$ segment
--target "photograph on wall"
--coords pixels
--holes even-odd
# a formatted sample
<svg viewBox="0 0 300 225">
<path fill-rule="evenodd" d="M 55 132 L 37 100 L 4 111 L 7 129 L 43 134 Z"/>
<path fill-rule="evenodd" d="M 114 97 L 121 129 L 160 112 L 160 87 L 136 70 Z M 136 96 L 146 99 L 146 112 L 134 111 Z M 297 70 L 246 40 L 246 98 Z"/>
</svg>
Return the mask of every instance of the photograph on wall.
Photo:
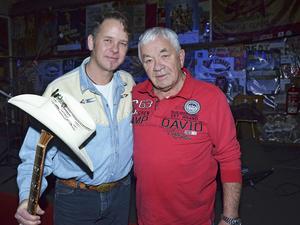
<svg viewBox="0 0 300 225">
<path fill-rule="evenodd" d="M 165 0 L 166 25 L 168 27 L 175 31 L 178 34 L 179 40 L 181 44 L 194 43 L 199 43 L 199 17 L 198 0 L 186 0 L 188 1 L 180 0 Z"/>
<path fill-rule="evenodd" d="M 70 9 L 62 10 L 57 12 L 58 16 L 57 25 L 57 33 L 58 37 L 57 42 L 57 51 L 65 51 L 80 50 L 85 48 L 85 10 L 82 8 L 78 8 L 76 9 Z"/>
<path fill-rule="evenodd" d="M 227 78 L 224 76 L 217 76 L 216 78 L 212 79 L 201 79 L 202 81 L 210 83 L 215 85 L 219 87 L 221 90 L 226 96 L 228 103 L 231 104 L 236 96 L 240 94 L 244 94 L 245 92 L 246 80 L 245 76 L 245 72 L 240 72 L 239 77 L 231 78 Z"/>
<path fill-rule="evenodd" d="M 96 19 L 101 15 L 106 12 L 112 10 L 117 9 L 118 5 L 118 3 L 110 1 L 111 2 L 107 2 L 91 5 L 86 6 L 86 29 L 85 33 L 86 37 L 91 33 L 91 30 L 94 24 Z"/>
<path fill-rule="evenodd" d="M 223 48 L 213 48 L 209 50 L 204 49 L 194 51 L 195 63 L 194 70 L 195 78 L 201 80 L 211 83 L 219 87 L 226 96 L 229 103 L 231 103 L 236 95 L 246 92 L 246 73 L 245 69 L 236 69 L 235 62 L 237 58 L 239 59 L 241 53 L 236 53 L 237 49 L 233 50 L 232 48 Z"/>
<path fill-rule="evenodd" d="M 231 71 L 235 70 L 234 69 L 234 57 L 227 57 L 229 56 L 224 57 L 213 54 L 209 54 L 208 50 L 197 50 L 199 51 L 195 51 L 195 76 L 200 79 L 215 79 L 216 77 L 221 75 L 230 78 L 232 75 Z"/>
</svg>

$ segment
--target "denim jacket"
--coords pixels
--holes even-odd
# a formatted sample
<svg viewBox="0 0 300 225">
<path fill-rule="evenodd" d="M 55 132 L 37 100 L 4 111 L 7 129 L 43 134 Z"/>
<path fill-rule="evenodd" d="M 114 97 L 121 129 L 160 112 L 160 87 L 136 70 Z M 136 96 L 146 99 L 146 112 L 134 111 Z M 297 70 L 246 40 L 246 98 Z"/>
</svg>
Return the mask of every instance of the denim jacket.
<svg viewBox="0 0 300 225">
<path fill-rule="evenodd" d="M 132 107 L 132 101 L 131 92 L 132 88 L 135 84 L 130 74 L 124 71 L 118 71 L 114 73 L 113 80 L 114 78 L 113 87 L 114 92 L 113 105 L 113 114 L 111 114 L 107 101 L 96 88 L 88 77 L 85 71 L 85 64 L 90 60 L 87 57 L 80 66 L 50 83 L 43 95 L 48 97 L 57 89 L 64 92 L 68 92 L 80 102 L 94 120 L 96 124 L 96 132 L 85 143 L 85 148 L 92 161 L 95 170 L 92 174 L 64 143 L 56 137 L 48 144 L 45 160 L 41 191 L 42 192 L 46 189 L 47 185 L 46 177 L 52 173 L 57 177 L 63 179 L 74 178 L 89 185 L 97 185 L 118 180 L 127 175 L 131 169 L 133 163 L 132 160 L 133 140 L 131 119 Z M 18 174 L 17 181 L 20 192 L 19 193 L 20 201 L 28 198 L 34 161 L 36 144 L 40 136 L 40 126 L 30 126 L 28 130 L 19 154 L 22 161 L 18 168 Z"/>
</svg>

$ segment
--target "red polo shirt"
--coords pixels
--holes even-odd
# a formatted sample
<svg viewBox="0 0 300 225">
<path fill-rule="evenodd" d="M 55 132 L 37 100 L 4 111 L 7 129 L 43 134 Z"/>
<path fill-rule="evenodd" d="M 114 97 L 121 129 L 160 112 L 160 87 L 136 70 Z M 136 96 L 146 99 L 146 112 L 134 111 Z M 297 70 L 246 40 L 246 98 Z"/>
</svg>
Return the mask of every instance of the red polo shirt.
<svg viewBox="0 0 300 225">
<path fill-rule="evenodd" d="M 133 91 L 133 102 L 134 112 L 133 116 L 134 134 L 134 168 L 137 179 L 136 189 L 137 209 L 139 225 L 210 225 L 214 215 L 214 205 L 216 189 L 216 176 L 219 162 L 222 182 L 241 182 L 240 148 L 236 136 L 234 121 L 225 96 L 216 86 L 192 78 L 188 71 L 183 69 L 187 75 L 181 91 L 175 96 L 160 100 L 155 96 L 151 83 L 146 81 L 136 86 Z"/>
</svg>

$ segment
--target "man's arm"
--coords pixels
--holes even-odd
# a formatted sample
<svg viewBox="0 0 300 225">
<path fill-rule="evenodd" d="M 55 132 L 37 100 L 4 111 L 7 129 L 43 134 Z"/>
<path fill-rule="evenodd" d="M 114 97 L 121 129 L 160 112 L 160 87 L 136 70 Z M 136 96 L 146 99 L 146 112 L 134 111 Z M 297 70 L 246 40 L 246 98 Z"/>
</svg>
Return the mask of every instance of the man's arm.
<svg viewBox="0 0 300 225">
<path fill-rule="evenodd" d="M 238 214 L 239 209 L 239 205 L 241 193 L 242 186 L 241 183 L 223 183 L 223 215 L 230 218 L 235 218 L 239 217 L 239 212 Z M 218 224 L 227 224 L 221 219 L 220 223 Z"/>
<path fill-rule="evenodd" d="M 236 137 L 236 130 L 234 120 L 225 96 L 220 91 L 215 102 L 216 104 L 214 110 L 215 114 L 211 114 L 213 115 L 210 135 L 212 139 L 215 146 L 214 156 L 219 163 L 220 168 L 221 180 L 223 188 L 223 215 L 229 218 L 236 218 L 240 215 L 238 213 L 241 191 L 242 185 L 241 162 L 240 158 L 241 152 L 239 143 Z M 225 221 L 221 219 L 219 225 L 229 225 Z"/>
<path fill-rule="evenodd" d="M 238 214 L 241 191 L 242 187 L 240 183 L 223 183 L 223 215 L 227 216 L 228 217 L 234 218 L 239 216 Z"/>
</svg>

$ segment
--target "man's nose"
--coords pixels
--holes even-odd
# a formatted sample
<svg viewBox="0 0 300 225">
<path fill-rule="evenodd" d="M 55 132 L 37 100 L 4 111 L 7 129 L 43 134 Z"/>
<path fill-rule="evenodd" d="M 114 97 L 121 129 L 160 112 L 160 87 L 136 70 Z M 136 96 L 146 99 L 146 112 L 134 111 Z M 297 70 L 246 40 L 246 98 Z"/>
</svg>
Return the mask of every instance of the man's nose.
<svg viewBox="0 0 300 225">
<path fill-rule="evenodd" d="M 161 64 L 159 60 L 155 60 L 154 62 L 154 66 L 153 70 L 155 71 L 159 71 L 163 69 L 164 68 L 163 64 Z"/>
<path fill-rule="evenodd" d="M 117 43 L 112 43 L 112 44 L 111 48 L 114 53 L 117 53 L 119 50 L 119 44 Z"/>
</svg>

